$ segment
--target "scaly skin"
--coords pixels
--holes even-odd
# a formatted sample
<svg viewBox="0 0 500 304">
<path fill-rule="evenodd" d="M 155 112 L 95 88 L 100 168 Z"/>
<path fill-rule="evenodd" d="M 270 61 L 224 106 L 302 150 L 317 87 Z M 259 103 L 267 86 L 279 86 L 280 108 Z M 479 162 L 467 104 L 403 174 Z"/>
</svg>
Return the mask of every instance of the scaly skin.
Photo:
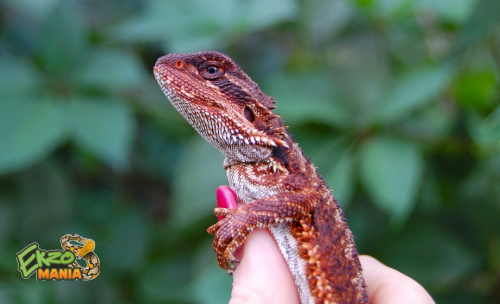
<svg viewBox="0 0 500 304">
<path fill-rule="evenodd" d="M 224 167 L 227 171 L 230 186 L 244 205 L 238 209 L 215 208 L 215 214 L 223 218 L 207 230 L 215 236 L 213 247 L 219 264 L 223 269 L 232 270 L 235 261 L 234 252 L 255 228 L 268 228 L 273 235 L 293 275 L 302 303 L 368 303 L 360 265 L 352 234 L 331 191 L 313 165 L 287 132 L 282 120 L 272 112 L 275 102 L 272 98 L 264 94 L 257 85 L 226 55 L 216 52 L 203 52 L 191 54 L 172 54 L 159 58 L 154 68 L 154 74 L 162 90 L 173 105 L 202 136 L 225 155 Z"/>
</svg>

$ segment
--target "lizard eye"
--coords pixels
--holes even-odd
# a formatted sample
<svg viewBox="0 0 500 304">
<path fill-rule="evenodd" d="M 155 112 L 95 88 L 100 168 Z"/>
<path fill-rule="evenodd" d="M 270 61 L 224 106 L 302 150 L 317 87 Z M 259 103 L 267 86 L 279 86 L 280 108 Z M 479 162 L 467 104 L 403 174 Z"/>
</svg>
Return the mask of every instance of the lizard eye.
<svg viewBox="0 0 500 304">
<path fill-rule="evenodd" d="M 218 72 L 219 71 L 218 67 L 214 66 L 210 66 L 207 68 L 207 72 L 210 74 L 214 74 Z"/>
<path fill-rule="evenodd" d="M 199 67 L 200 75 L 204 78 L 208 80 L 214 80 L 219 78 L 225 74 L 225 71 L 223 67 L 219 62 L 215 61 L 209 61 L 202 63 Z"/>
</svg>

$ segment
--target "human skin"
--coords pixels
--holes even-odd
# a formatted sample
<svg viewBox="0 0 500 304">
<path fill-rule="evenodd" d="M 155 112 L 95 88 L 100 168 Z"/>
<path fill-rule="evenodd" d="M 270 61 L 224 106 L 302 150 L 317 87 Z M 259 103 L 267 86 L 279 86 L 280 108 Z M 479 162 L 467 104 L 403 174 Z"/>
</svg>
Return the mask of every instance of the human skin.
<svg viewBox="0 0 500 304">
<path fill-rule="evenodd" d="M 268 303 L 299 304 L 299 296 L 292 277 L 288 269 L 287 265 L 270 233 L 264 229 L 258 229 L 253 232 L 242 247 L 237 252 L 236 258 L 240 260 L 234 273 L 230 304 Z M 430 304 L 435 303 L 432 298 L 422 286 L 409 277 L 383 264 L 374 258 L 361 254 L 360 259 L 362 265 L 369 301 L 373 304 L 390 304 L 394 303 L 421 304 Z"/>
</svg>

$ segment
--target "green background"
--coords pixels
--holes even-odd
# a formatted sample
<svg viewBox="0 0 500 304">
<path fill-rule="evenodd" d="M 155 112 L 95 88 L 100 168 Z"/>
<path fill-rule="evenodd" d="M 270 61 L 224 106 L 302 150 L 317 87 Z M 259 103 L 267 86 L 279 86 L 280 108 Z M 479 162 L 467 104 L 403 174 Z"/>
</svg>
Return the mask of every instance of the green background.
<svg viewBox="0 0 500 304">
<path fill-rule="evenodd" d="M 152 68 L 157 58 L 167 53 L 218 50 L 229 54 L 270 95 L 279 101 L 277 112 L 332 187 L 348 219 L 361 253 L 369 254 L 420 281 L 439 303 L 500 303 L 500 108 L 499 104 L 500 28 L 500 0 L 273 0 L 100 1 L 52 0 L 0 0 L 0 303 L 224 303 L 229 299 L 231 278 L 218 268 L 206 228 L 214 221 L 215 187 L 227 183 L 220 153 L 203 141 L 170 105 L 153 79 Z M 102 273 L 92 282 L 38 282 L 33 278 L 24 281 L 17 269 L 15 254 L 31 242 L 38 242 L 43 250 L 58 249 L 60 237 L 70 232 L 94 239 Z"/>
</svg>

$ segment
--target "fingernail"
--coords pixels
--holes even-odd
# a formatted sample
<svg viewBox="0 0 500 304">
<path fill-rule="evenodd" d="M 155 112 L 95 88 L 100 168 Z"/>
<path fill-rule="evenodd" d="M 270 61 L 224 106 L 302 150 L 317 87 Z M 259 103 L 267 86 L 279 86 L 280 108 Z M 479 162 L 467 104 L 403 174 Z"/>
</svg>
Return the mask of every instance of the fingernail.
<svg viewBox="0 0 500 304">
<path fill-rule="evenodd" d="M 218 187 L 216 191 L 217 205 L 219 207 L 233 209 L 237 209 L 237 203 L 236 196 L 234 192 L 229 186 L 223 185 Z M 224 217 L 220 216 L 219 215 L 218 220 L 220 220 Z"/>
</svg>

